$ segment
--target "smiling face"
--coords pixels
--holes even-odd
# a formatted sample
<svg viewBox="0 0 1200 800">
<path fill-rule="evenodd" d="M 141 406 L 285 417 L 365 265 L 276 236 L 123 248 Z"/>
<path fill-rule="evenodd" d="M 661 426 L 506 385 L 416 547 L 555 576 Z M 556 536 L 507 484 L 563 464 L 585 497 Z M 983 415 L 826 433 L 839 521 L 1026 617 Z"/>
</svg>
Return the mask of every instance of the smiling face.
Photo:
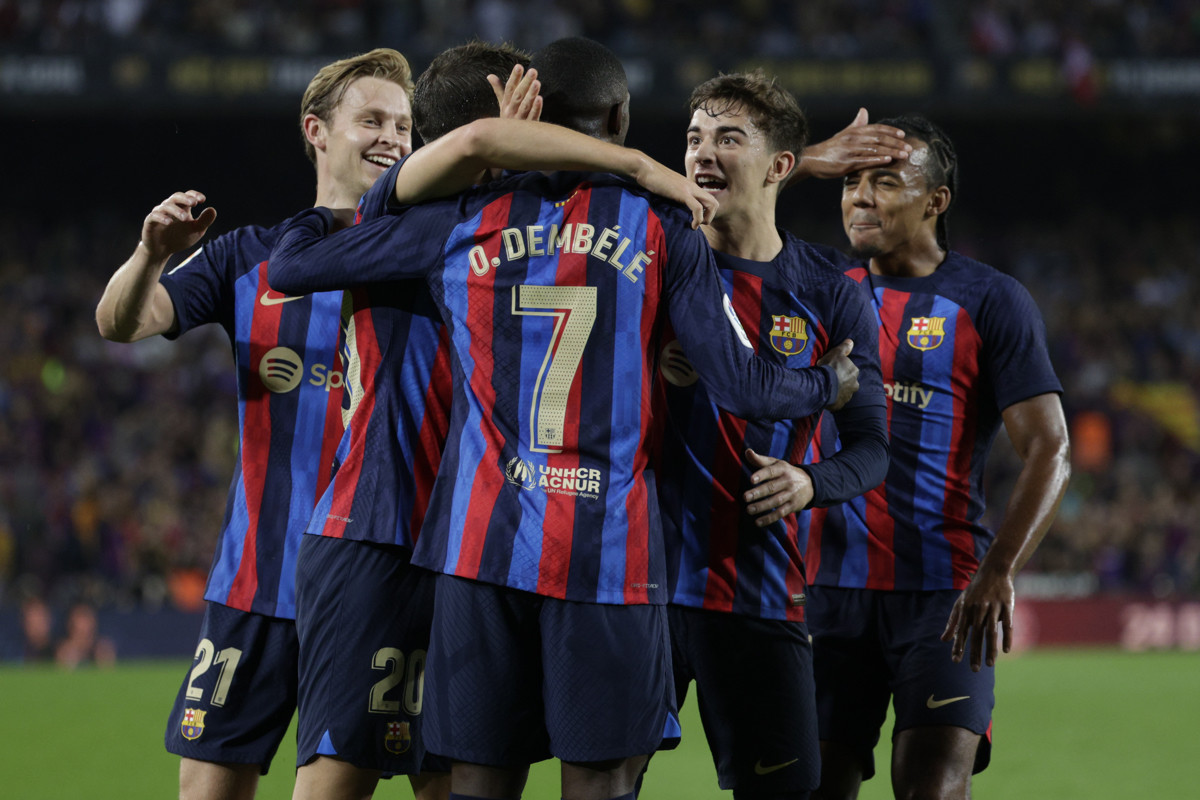
<svg viewBox="0 0 1200 800">
<path fill-rule="evenodd" d="M 774 206 L 779 180 L 786 175 L 794 161 L 788 153 L 786 164 L 780 165 L 780 153 L 772 150 L 764 133 L 741 106 L 734 105 L 714 115 L 705 107 L 696 108 L 686 133 L 685 169 L 688 177 L 719 200 L 716 218 L 755 213 L 766 204 Z"/>
<path fill-rule="evenodd" d="M 333 207 L 352 207 L 386 169 L 412 150 L 411 141 L 412 120 L 408 94 L 402 86 L 392 81 L 374 77 L 360 77 L 347 86 L 339 102 L 323 121 L 313 113 L 305 117 L 303 130 L 316 151 L 318 179 L 318 204 Z"/>
<path fill-rule="evenodd" d="M 950 192 L 945 186 L 931 187 L 927 178 L 926 161 L 930 155 L 927 145 L 919 140 L 909 139 L 914 148 L 906 161 L 858 171 L 845 176 L 841 203 L 844 227 L 853 253 L 858 258 L 878 258 L 936 246 L 936 216 L 947 208 Z"/>
</svg>

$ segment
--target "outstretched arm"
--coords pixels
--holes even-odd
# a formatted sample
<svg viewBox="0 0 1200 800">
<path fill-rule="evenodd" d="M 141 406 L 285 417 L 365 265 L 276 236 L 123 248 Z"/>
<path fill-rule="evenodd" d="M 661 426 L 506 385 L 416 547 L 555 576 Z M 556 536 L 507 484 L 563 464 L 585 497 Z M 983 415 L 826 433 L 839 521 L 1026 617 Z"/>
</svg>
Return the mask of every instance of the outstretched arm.
<svg viewBox="0 0 1200 800">
<path fill-rule="evenodd" d="M 541 170 L 578 170 L 614 173 L 634 179 L 646 189 L 687 207 L 693 216 L 693 227 L 710 222 L 717 203 L 710 195 L 685 177 L 636 150 L 604 142 L 560 126 L 527 120 L 487 118 L 460 127 L 413 153 L 404 163 L 397 176 L 396 199 L 403 204 L 411 204 L 438 197 L 451 195 L 470 187 L 483 171 L 490 168 L 524 171 Z"/>
<path fill-rule="evenodd" d="M 170 296 L 158 280 L 172 255 L 195 245 L 205 234 L 217 215 L 215 208 L 207 208 L 197 217 L 193 217 L 193 211 L 205 202 L 205 197 L 200 191 L 176 192 L 151 211 L 144 220 L 139 243 L 133 254 L 111 277 L 96 309 L 97 325 L 102 336 L 113 341 L 130 342 L 171 331 L 176 326 L 176 315 Z"/>
<path fill-rule="evenodd" d="M 827 140 L 805 147 L 798 165 L 788 181 L 789 186 L 807 178 L 840 178 L 854 171 L 906 159 L 913 148 L 904 141 L 904 131 L 888 126 L 868 123 L 868 111 L 861 107 L 852 123 Z"/>
<path fill-rule="evenodd" d="M 992 667 L 999 652 L 997 626 L 1002 628 L 1004 653 L 1011 649 L 1016 574 L 1037 548 L 1053 520 L 1066 488 L 1070 473 L 1068 433 L 1058 393 L 1046 393 L 1014 404 L 1003 410 L 1003 419 L 1010 438 L 1023 464 L 994 541 L 967 588 L 956 602 L 941 639 L 953 642 L 952 657 L 956 661 L 963 659 L 968 635 L 971 641 L 970 665 L 977 672 L 984 662 Z"/>
</svg>

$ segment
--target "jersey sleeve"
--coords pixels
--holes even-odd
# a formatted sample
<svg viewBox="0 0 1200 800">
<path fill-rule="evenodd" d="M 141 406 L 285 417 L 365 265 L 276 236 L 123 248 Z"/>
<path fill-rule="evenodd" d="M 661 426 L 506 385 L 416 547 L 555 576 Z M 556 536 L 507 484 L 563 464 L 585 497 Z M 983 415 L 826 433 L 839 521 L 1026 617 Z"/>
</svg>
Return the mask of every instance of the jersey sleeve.
<svg viewBox="0 0 1200 800">
<path fill-rule="evenodd" d="M 385 216 L 391 210 L 397 207 L 394 190 L 400 169 L 409 156 L 405 156 L 381 175 L 362 198 L 359 209 L 362 221 L 368 221 Z"/>
<path fill-rule="evenodd" d="M 982 338 L 987 367 L 994 391 L 997 407 L 1002 411 L 1013 404 L 1041 394 L 1063 391 L 1049 358 L 1044 322 L 1036 304 L 1024 286 L 1010 276 L 1000 275 L 980 310 L 978 327 Z"/>
<path fill-rule="evenodd" d="M 841 443 L 840 449 L 829 458 L 804 466 L 813 483 L 812 507 L 826 507 L 846 502 L 868 491 L 883 482 L 887 473 L 889 462 L 886 410 L 885 406 L 869 405 L 852 406 L 848 405 L 833 413 Z"/>
<path fill-rule="evenodd" d="M 811 367 L 795 370 L 784 369 L 757 358 L 723 290 L 713 255 L 702 233 L 684 225 L 665 224 L 667 251 L 665 282 L 670 320 L 685 352 L 700 376 L 706 390 L 716 404 L 740 417 L 754 419 L 798 419 L 819 411 L 837 397 L 838 382 L 833 367 Z"/>
<path fill-rule="evenodd" d="M 883 386 L 878 343 L 878 322 L 865 287 L 849 278 L 842 278 L 835 293 L 836 307 L 831 328 L 830 344 L 835 346 L 846 339 L 854 341 L 850 359 L 859 369 L 859 389 L 847 403 L 847 407 L 879 406 L 886 407 L 886 397 Z"/>
<path fill-rule="evenodd" d="M 878 324 L 864 287 L 849 278 L 841 278 L 831 293 L 834 305 L 831 311 L 830 344 L 835 346 L 848 338 L 855 342 L 850 357 L 859 370 L 859 388 L 843 408 L 833 413 L 842 442 L 842 448 L 833 456 L 806 467 L 812 479 L 814 492 L 812 506 L 823 507 L 842 503 L 860 495 L 882 482 L 886 476 L 889 452 L 887 433 L 886 404 L 878 351 Z"/>
<path fill-rule="evenodd" d="M 173 304 L 177 323 L 175 328 L 163 336 L 173 339 L 202 324 L 218 322 L 228 327 L 232 325 L 235 258 L 227 237 L 220 237 L 206 244 L 160 278 Z"/>
<path fill-rule="evenodd" d="M 268 281 L 273 289 L 290 294 L 306 294 L 321 291 L 338 290 L 421 277 L 435 266 L 428 257 L 431 247 L 438 253 L 450 231 L 447 222 L 454 215 L 434 211 L 445 204 L 409 208 L 404 214 L 373 219 L 331 234 L 334 222 L 330 209 L 319 207 L 307 210 L 295 216 L 284 230 L 271 255 L 268 270 Z"/>
</svg>

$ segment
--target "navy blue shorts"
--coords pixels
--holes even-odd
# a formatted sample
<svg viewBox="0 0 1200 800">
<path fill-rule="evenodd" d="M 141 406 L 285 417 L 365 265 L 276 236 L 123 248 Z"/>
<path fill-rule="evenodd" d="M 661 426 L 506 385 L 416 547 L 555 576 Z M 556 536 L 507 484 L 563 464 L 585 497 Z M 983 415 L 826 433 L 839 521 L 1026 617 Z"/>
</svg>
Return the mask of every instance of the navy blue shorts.
<svg viewBox="0 0 1200 800">
<path fill-rule="evenodd" d="M 820 776 L 820 757 L 813 675 L 813 652 L 804 622 L 759 619 L 742 615 L 672 606 L 668 608 L 677 699 L 682 706 L 689 681 L 695 680 L 699 711 L 722 789 L 744 791 L 763 796 L 810 791 L 818 787 Z"/>
<path fill-rule="evenodd" d="M 896 719 L 893 734 L 918 726 L 941 725 L 961 727 L 981 735 L 973 772 L 981 772 L 990 761 L 992 712 L 994 705 L 994 669 L 986 667 L 974 673 L 965 657 L 959 664 L 951 660 L 952 645 L 939 639 L 961 590 L 902 592 L 810 586 L 805 616 L 813 633 L 820 739 L 844 743 L 860 752 L 867 778 L 875 773 L 872 752 L 886 718 L 888 699 L 892 699 Z"/>
<path fill-rule="evenodd" d="M 553 756 L 568 762 L 585 763 L 652 754 L 666 736 L 678 736 L 679 727 L 671 678 L 668 631 L 665 606 L 588 604 L 553 599 L 526 592 L 441 574 L 438 579 L 428 675 L 427 736 L 430 749 L 459 761 L 515 769 Z"/>
<path fill-rule="evenodd" d="M 167 751 L 193 760 L 235 764 L 258 764 L 265 775 L 296 709 L 298 648 L 295 621 L 250 613 L 209 601 L 206 608 L 194 661 L 179 691 L 167 725 L 165 741 Z"/>
<path fill-rule="evenodd" d="M 302 766 L 320 755 L 335 757 L 361 768 L 382 771 L 386 776 L 424 771 L 449 771 L 449 762 L 426 754 L 422 734 L 425 668 L 433 606 L 434 574 L 410 565 L 410 551 L 401 547 L 306 534 L 302 540 L 297 561 L 297 627 L 300 643 L 300 679 L 297 766 Z"/>
</svg>

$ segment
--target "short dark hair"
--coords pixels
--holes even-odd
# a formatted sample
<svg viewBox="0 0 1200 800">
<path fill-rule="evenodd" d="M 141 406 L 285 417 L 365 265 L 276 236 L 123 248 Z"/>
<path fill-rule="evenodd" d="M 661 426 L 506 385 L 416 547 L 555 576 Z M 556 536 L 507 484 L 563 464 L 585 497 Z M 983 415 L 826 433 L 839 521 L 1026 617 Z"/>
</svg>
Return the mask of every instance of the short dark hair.
<svg viewBox="0 0 1200 800">
<path fill-rule="evenodd" d="M 799 161 L 809 133 L 807 120 L 794 96 L 780 85 L 775 77 L 769 78 L 760 68 L 748 73 L 722 74 L 703 83 L 694 89 L 689 99 L 689 111 L 701 109 L 714 116 L 741 108 L 764 134 L 770 146 L 775 150 L 792 152 Z"/>
<path fill-rule="evenodd" d="M 945 250 L 949 250 L 947 223 L 948 214 L 958 194 L 957 154 L 951 139 L 941 128 L 923 115 L 916 113 L 908 113 L 895 117 L 878 120 L 877 124 L 890 126 L 903 130 L 907 141 L 915 139 L 925 143 L 932 157 L 926 160 L 922 170 L 930 191 L 945 185 L 950 190 L 950 200 L 945 210 L 938 216 L 936 232 L 938 245 Z"/>
<path fill-rule="evenodd" d="M 496 44 L 479 41 L 473 41 L 443 51 L 435 57 L 416 81 L 412 104 L 415 126 L 423 141 L 428 143 L 461 126 L 482 118 L 499 116 L 499 105 L 486 76 L 493 73 L 505 82 L 515 65 L 529 66 L 530 55 L 508 43 Z"/>
<path fill-rule="evenodd" d="M 578 131 L 589 132 L 605 120 L 612 107 L 622 103 L 628 98 L 628 81 L 623 65 L 613 52 L 598 42 L 581 37 L 566 37 L 550 43 L 533 55 L 532 67 L 537 69 L 543 100 L 542 121 L 558 124 Z"/>
</svg>

